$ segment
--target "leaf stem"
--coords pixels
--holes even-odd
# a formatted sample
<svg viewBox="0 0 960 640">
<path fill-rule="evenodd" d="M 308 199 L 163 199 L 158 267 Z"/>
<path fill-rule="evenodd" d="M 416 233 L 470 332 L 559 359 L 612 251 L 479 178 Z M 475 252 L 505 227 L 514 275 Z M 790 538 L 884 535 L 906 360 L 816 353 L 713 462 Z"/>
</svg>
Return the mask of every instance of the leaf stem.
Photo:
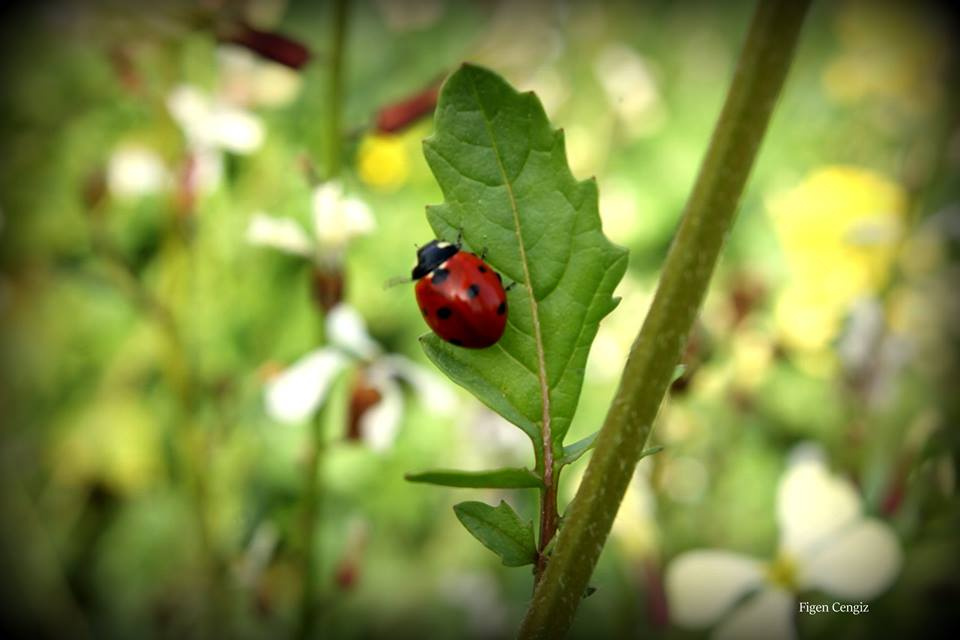
<svg viewBox="0 0 960 640">
<path fill-rule="evenodd" d="M 808 4 L 806 0 L 759 0 L 727 98 L 678 231 L 668 255 L 654 301 L 630 353 L 620 383 L 595 446 L 595 450 L 519 632 L 519 638 L 560 638 L 568 631 L 648 437 L 652 425 L 706 291 L 723 244 L 732 225 L 739 200 L 791 62 Z"/>
</svg>

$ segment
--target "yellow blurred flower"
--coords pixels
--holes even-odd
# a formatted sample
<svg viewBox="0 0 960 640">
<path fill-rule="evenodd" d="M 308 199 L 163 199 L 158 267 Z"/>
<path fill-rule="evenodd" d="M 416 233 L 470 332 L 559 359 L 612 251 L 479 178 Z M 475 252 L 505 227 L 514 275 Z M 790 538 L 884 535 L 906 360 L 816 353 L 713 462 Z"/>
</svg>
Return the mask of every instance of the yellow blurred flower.
<svg viewBox="0 0 960 640">
<path fill-rule="evenodd" d="M 852 302 L 879 289 L 887 283 L 903 231 L 906 197 L 902 188 L 882 175 L 857 167 L 830 166 L 816 170 L 798 185 L 771 198 L 767 204 L 779 240 L 791 273 L 791 279 L 777 302 L 775 314 L 778 329 L 789 346 L 800 349 L 815 350 L 824 347 L 837 333 Z"/>
<path fill-rule="evenodd" d="M 410 165 L 409 154 L 403 137 L 394 135 L 370 135 L 363 140 L 358 151 L 358 166 L 361 179 L 367 184 L 375 188 L 387 191 L 394 191 L 405 183 L 410 173 Z"/>
</svg>

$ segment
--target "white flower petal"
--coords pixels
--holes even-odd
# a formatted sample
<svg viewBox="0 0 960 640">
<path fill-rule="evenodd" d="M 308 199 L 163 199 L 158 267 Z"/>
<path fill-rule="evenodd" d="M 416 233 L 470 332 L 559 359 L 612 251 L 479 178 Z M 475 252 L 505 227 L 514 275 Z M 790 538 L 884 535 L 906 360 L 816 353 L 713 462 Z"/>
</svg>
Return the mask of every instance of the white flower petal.
<svg viewBox="0 0 960 640">
<path fill-rule="evenodd" d="M 211 108 L 211 101 L 208 95 L 197 87 L 190 85 L 179 85 L 167 97 L 167 107 L 173 118 L 184 131 L 188 138 L 192 139 L 201 132 L 210 114 Z"/>
<path fill-rule="evenodd" d="M 213 99 L 201 89 L 191 85 L 182 85 L 172 90 L 167 99 L 167 107 L 175 121 L 180 125 L 188 141 L 193 145 L 207 148 L 212 147 L 226 149 L 238 153 L 249 153 L 260 147 L 265 136 L 265 129 L 259 118 L 246 111 L 225 103 L 214 103 Z"/>
<path fill-rule="evenodd" d="M 221 104 L 212 110 L 208 119 L 204 124 L 209 130 L 209 139 L 217 146 L 241 154 L 249 154 L 261 146 L 265 137 L 265 129 L 259 118 L 248 112 L 228 105 Z"/>
<path fill-rule="evenodd" d="M 793 621 L 794 599 L 790 593 L 776 588 L 766 588 L 753 596 L 736 609 L 715 631 L 711 637 L 717 640 L 788 640 L 796 637 L 796 633 Z"/>
<path fill-rule="evenodd" d="M 166 188 L 170 182 L 170 176 L 160 156 L 154 151 L 145 147 L 129 146 L 115 150 L 109 160 L 107 170 L 107 183 L 110 193 L 120 198 L 133 198 L 158 192 Z"/>
<path fill-rule="evenodd" d="M 364 440 L 370 448 L 376 451 L 385 451 L 393 444 L 402 419 L 403 411 L 403 403 L 402 392 L 398 384 L 389 377 L 378 372 L 372 367 L 368 372 L 368 381 L 380 392 L 380 401 L 366 411 L 360 421 L 360 431 Z"/>
<path fill-rule="evenodd" d="M 799 561 L 801 583 L 805 586 L 818 588 L 836 597 L 851 599 L 868 599 L 876 596 L 889 587 L 899 572 L 902 564 L 902 554 L 896 536 L 889 526 L 877 519 L 865 519 L 837 533 L 821 547 Z"/>
<path fill-rule="evenodd" d="M 352 354 L 365 359 L 371 359 L 381 352 L 381 348 L 369 335 L 363 318 L 354 308 L 342 302 L 329 311 L 326 318 L 326 328 L 327 338 L 330 343 Z"/>
<path fill-rule="evenodd" d="M 672 621 L 679 626 L 690 628 L 700 628 L 708 626 L 717 621 L 736 601 L 750 590 L 763 582 L 762 564 L 748 556 L 720 550 L 698 550 L 681 554 L 670 563 L 665 576 L 665 585 Z"/>
<path fill-rule="evenodd" d="M 348 361 L 347 357 L 335 349 L 324 348 L 310 352 L 278 375 L 268 383 L 266 394 L 267 413 L 275 420 L 287 423 L 295 423 L 305 420 L 320 406 L 336 376 L 344 367 Z"/>
<path fill-rule="evenodd" d="M 375 221 L 369 208 L 364 202 L 356 198 L 344 198 L 342 184 L 334 181 L 324 183 L 316 188 L 313 195 L 313 212 L 314 230 L 317 241 L 326 246 L 338 247 L 344 245 L 350 238 L 371 232 L 375 227 Z"/>
<path fill-rule="evenodd" d="M 309 257 L 313 253 L 310 239 L 298 222 L 290 218 L 273 217 L 261 212 L 257 212 L 252 216 L 247 228 L 246 237 L 247 241 L 253 244 L 272 247 L 288 253 Z"/>
<path fill-rule="evenodd" d="M 451 414 L 458 406 L 457 397 L 447 382 L 442 378 L 412 361 L 399 355 L 390 355 L 381 358 L 381 362 L 392 370 L 395 374 L 411 385 L 424 405 L 433 412 L 439 414 Z"/>
<path fill-rule="evenodd" d="M 316 187 L 312 195 L 312 209 L 314 225 L 315 229 L 319 231 L 323 228 L 329 226 L 335 217 L 335 212 L 338 208 L 343 194 L 343 189 L 341 184 L 336 181 L 327 181 Z"/>
<path fill-rule="evenodd" d="M 802 556 L 806 550 L 859 518 L 861 511 L 859 496 L 851 483 L 830 473 L 819 458 L 811 456 L 795 457 L 780 480 L 777 499 L 778 522 L 781 534 L 781 548 L 793 556 Z"/>
<path fill-rule="evenodd" d="M 363 201 L 358 198 L 353 197 L 344 199 L 342 203 L 344 219 L 347 231 L 350 236 L 366 235 L 376 229 L 376 223 L 369 206 Z"/>
<path fill-rule="evenodd" d="M 258 67 L 253 86 L 253 100 L 258 104 L 273 107 L 283 106 L 293 101 L 301 90 L 303 76 L 295 70 L 279 64 L 265 62 Z"/>
</svg>

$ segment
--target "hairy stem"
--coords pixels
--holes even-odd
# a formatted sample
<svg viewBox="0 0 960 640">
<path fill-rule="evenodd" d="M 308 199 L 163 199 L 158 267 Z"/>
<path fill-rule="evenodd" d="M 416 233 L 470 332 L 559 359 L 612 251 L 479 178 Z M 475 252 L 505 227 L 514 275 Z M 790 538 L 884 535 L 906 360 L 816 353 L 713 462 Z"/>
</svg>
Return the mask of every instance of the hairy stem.
<svg viewBox="0 0 960 640">
<path fill-rule="evenodd" d="M 803 0 L 760 0 L 752 21 L 727 98 L 665 265 L 651 309 L 632 347 L 620 383 L 595 446 L 593 456 L 558 537 L 555 550 L 534 593 L 534 597 L 519 631 L 519 638 L 560 638 L 568 631 L 638 461 L 690 329 L 698 313 L 725 238 L 731 228 L 739 200 L 791 62 L 808 2 Z"/>
</svg>

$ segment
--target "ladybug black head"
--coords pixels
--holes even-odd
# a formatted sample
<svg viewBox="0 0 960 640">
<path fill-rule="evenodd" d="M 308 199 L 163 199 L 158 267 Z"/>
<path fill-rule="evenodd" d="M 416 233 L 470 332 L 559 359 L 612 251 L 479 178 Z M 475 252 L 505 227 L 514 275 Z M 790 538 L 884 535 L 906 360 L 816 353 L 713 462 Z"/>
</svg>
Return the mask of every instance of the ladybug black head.
<svg viewBox="0 0 960 640">
<path fill-rule="evenodd" d="M 444 262 L 460 251 L 459 246 L 450 243 L 437 240 L 433 240 L 417 250 L 417 263 L 412 272 L 412 280 L 418 280 L 427 275 L 438 267 Z"/>
</svg>

